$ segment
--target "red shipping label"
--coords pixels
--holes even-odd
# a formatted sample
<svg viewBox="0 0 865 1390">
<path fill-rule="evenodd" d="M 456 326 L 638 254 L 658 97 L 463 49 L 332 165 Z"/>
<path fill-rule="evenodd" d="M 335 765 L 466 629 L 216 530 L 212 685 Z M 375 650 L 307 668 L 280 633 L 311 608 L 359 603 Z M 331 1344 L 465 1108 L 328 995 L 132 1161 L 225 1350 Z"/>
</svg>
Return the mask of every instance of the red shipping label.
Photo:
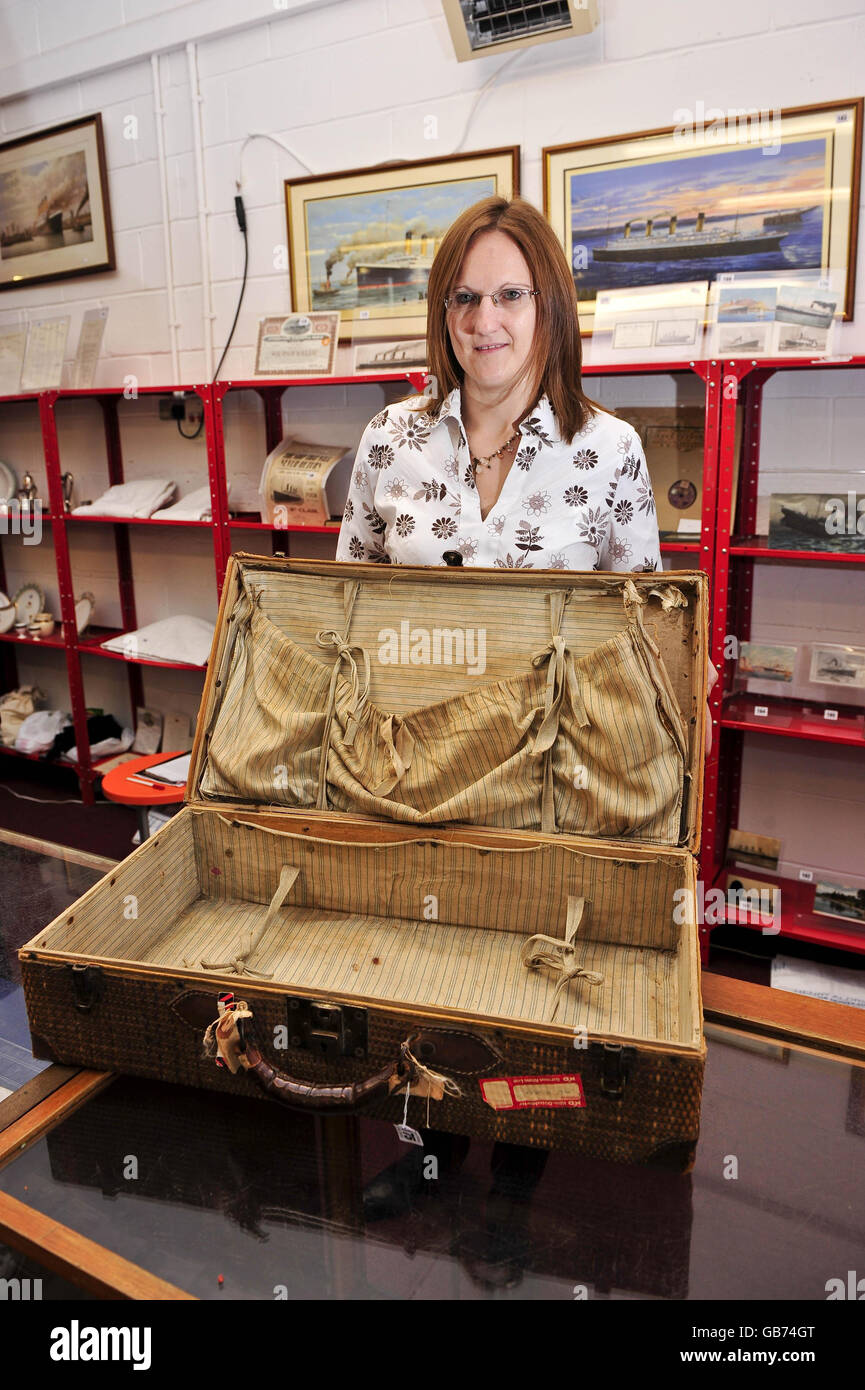
<svg viewBox="0 0 865 1390">
<path fill-rule="evenodd" d="M 479 1083 L 484 1101 L 497 1111 L 530 1108 L 576 1108 L 585 1107 L 586 1103 L 580 1076 L 576 1074 L 559 1074 L 543 1076 L 501 1077 L 482 1079 Z"/>
</svg>

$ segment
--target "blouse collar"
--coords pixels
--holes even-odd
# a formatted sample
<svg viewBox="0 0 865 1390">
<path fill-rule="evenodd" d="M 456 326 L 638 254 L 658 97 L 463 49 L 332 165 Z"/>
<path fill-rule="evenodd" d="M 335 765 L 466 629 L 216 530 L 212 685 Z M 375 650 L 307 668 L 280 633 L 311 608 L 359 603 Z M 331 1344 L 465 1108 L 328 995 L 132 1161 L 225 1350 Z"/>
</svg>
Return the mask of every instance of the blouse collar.
<svg viewBox="0 0 865 1390">
<path fill-rule="evenodd" d="M 539 434 L 550 437 L 554 442 L 562 442 L 557 421 L 547 394 L 542 394 L 519 427 L 521 434 Z M 437 409 L 434 405 L 429 414 L 434 428 L 450 420 L 456 421 L 462 431 L 463 425 L 461 411 L 461 391 L 459 385 L 446 395 Z"/>
</svg>

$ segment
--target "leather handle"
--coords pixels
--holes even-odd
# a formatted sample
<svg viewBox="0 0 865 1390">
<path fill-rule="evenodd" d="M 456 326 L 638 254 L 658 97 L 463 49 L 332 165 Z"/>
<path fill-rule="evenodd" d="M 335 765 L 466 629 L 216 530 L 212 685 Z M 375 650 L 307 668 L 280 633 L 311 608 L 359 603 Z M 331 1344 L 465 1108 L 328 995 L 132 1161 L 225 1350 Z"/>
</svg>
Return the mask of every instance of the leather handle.
<svg viewBox="0 0 865 1390">
<path fill-rule="evenodd" d="M 401 1079 L 413 1080 L 417 1071 L 408 1056 L 405 1043 L 401 1048 L 399 1057 L 378 1072 L 362 1081 L 343 1085 L 329 1085 L 300 1080 L 274 1066 L 265 1059 L 244 1020 L 238 1020 L 238 1027 L 242 1048 L 243 1068 L 263 1091 L 273 1098 L 290 1107 L 324 1113 L 348 1113 L 387 1095 Z"/>
</svg>

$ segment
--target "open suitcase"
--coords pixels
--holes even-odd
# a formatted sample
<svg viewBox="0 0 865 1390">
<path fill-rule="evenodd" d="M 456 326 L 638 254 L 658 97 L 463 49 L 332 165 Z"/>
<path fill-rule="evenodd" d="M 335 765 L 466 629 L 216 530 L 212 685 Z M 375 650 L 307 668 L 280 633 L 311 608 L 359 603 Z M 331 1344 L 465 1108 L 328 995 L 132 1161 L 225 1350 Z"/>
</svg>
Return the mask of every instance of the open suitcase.
<svg viewBox="0 0 865 1390">
<path fill-rule="evenodd" d="M 399 1122 L 623 1161 L 689 1168 L 697 1141 L 704 1060 L 696 910 L 696 869 L 702 789 L 707 583 L 703 573 L 625 574 L 407 568 L 235 556 L 227 573 L 182 811 L 19 952 L 34 1048 L 38 1057 L 275 1099 L 317 1112 L 355 1110 Z"/>
</svg>

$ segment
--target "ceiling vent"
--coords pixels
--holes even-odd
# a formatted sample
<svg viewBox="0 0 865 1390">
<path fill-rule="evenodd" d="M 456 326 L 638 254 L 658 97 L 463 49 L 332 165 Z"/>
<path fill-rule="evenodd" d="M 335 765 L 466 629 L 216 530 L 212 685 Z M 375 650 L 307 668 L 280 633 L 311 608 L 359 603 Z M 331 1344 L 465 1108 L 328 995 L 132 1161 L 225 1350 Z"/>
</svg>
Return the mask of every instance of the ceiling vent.
<svg viewBox="0 0 865 1390">
<path fill-rule="evenodd" d="M 501 52 L 591 32 L 598 24 L 597 0 L 530 0 L 442 0 L 458 62 L 485 56 L 492 52 Z"/>
</svg>

